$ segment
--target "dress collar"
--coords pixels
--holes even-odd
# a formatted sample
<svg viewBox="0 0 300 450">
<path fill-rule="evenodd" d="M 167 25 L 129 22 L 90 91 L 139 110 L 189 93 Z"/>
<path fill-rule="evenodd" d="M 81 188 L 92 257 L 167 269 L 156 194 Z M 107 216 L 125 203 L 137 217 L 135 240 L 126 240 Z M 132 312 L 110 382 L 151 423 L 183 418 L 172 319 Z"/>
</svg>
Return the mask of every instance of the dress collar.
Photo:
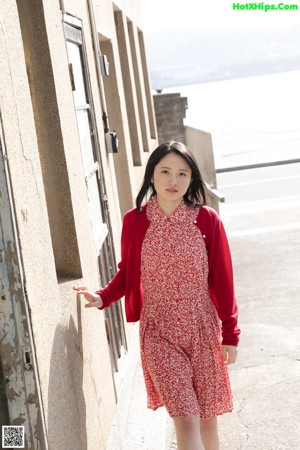
<svg viewBox="0 0 300 450">
<path fill-rule="evenodd" d="M 179 206 L 174 210 L 170 216 L 166 215 L 159 205 L 155 195 L 148 203 L 147 208 L 147 218 L 151 221 L 179 223 L 185 221 L 187 218 L 187 212 L 189 208 L 185 203 L 183 199 Z"/>
</svg>

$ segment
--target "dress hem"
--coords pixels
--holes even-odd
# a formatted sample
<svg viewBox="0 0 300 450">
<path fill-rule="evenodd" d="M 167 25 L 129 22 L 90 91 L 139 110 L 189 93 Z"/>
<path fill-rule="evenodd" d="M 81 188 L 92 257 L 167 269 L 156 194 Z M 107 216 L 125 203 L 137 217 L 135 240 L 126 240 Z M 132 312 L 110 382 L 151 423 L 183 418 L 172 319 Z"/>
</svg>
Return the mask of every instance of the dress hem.
<svg viewBox="0 0 300 450">
<path fill-rule="evenodd" d="M 182 417 L 186 417 L 192 415 L 199 415 L 201 420 L 202 419 L 208 419 L 212 417 L 221 416 L 221 415 L 233 412 L 234 408 L 223 409 L 220 411 L 216 410 L 214 413 L 210 414 L 202 414 L 198 412 L 185 413 L 181 414 L 170 414 L 165 405 L 161 403 L 161 405 L 152 407 L 148 406 L 148 409 L 155 411 L 162 407 L 165 407 L 167 411 L 171 418 Z"/>
</svg>

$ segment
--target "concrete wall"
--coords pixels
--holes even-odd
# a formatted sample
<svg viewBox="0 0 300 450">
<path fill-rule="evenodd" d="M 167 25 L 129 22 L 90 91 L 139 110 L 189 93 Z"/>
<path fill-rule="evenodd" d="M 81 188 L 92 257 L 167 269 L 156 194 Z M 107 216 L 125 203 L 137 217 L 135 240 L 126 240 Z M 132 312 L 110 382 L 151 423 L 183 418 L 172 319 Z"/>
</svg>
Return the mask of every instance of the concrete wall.
<svg viewBox="0 0 300 450">
<path fill-rule="evenodd" d="M 28 299 L 44 416 L 49 449 L 97 450 L 106 448 L 115 409 L 115 395 L 103 313 L 98 311 L 86 311 L 72 290 L 74 284 L 83 282 L 92 289 L 98 288 L 98 269 L 89 216 L 86 186 L 69 74 L 64 32 L 59 0 L 8 0 L 0 3 L 0 75 L 0 107 L 15 214 Z M 94 9 L 101 50 L 109 56 L 112 75 L 103 82 L 111 129 L 115 129 L 120 139 L 120 150 L 118 154 L 107 153 L 102 118 L 103 113 L 87 2 L 65 0 L 64 5 L 66 12 L 82 20 L 103 170 L 112 226 L 112 234 L 118 260 L 122 213 L 133 204 L 149 152 L 156 145 L 156 131 L 147 69 L 143 55 L 139 1 L 112 2 L 107 0 L 95 0 Z M 128 19 L 134 38 L 128 41 L 128 51 L 136 52 L 135 61 L 129 54 L 128 73 L 123 74 L 115 21 L 117 11 L 126 25 Z M 130 108 L 137 116 L 135 153 L 141 155 L 138 165 L 133 160 L 132 139 L 124 90 L 125 80 L 130 81 L 134 93 L 138 83 L 142 98 L 140 105 L 137 100 Z"/>
<path fill-rule="evenodd" d="M 217 182 L 213 149 L 211 133 L 191 127 L 185 125 L 185 132 L 186 144 L 195 156 L 202 176 L 208 188 L 208 196 L 207 200 L 209 205 L 214 208 L 218 212 L 219 210 L 219 202 L 220 200 L 217 196 Z"/>
<path fill-rule="evenodd" d="M 160 144 L 173 140 L 185 142 L 185 130 L 183 121 L 186 115 L 186 109 L 188 108 L 187 97 L 181 97 L 180 93 L 172 93 L 170 94 L 162 94 L 154 95 L 154 104 L 156 119 L 158 138 Z"/>
</svg>

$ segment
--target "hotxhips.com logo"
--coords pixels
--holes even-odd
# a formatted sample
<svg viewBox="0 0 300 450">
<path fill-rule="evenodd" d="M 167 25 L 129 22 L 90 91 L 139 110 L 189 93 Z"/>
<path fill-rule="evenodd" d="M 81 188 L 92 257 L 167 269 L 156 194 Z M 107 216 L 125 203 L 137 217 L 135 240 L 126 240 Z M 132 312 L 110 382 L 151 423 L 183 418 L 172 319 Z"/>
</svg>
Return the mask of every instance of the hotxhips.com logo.
<svg viewBox="0 0 300 450">
<path fill-rule="evenodd" d="M 287 4 L 283 3 L 273 4 L 267 4 L 263 2 L 259 2 L 261 3 L 234 3 L 232 4 L 232 8 L 233 10 L 244 11 L 251 11 L 251 10 L 268 12 L 269 11 L 298 11 L 298 5 L 296 4 Z"/>
</svg>

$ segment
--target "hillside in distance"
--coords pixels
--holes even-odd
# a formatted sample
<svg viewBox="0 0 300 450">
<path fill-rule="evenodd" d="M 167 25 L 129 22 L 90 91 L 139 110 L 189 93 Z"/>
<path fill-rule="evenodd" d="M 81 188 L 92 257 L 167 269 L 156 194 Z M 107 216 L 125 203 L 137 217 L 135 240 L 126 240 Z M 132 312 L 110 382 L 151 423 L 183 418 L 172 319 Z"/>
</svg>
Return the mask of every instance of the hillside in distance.
<svg viewBox="0 0 300 450">
<path fill-rule="evenodd" d="M 260 30 L 214 31 L 190 31 L 186 32 L 172 31 L 158 32 L 146 35 L 145 39 L 151 80 L 153 89 L 157 89 L 188 84 L 259 75 L 300 69 L 300 27 L 295 26 L 288 29 L 277 31 Z"/>
</svg>

